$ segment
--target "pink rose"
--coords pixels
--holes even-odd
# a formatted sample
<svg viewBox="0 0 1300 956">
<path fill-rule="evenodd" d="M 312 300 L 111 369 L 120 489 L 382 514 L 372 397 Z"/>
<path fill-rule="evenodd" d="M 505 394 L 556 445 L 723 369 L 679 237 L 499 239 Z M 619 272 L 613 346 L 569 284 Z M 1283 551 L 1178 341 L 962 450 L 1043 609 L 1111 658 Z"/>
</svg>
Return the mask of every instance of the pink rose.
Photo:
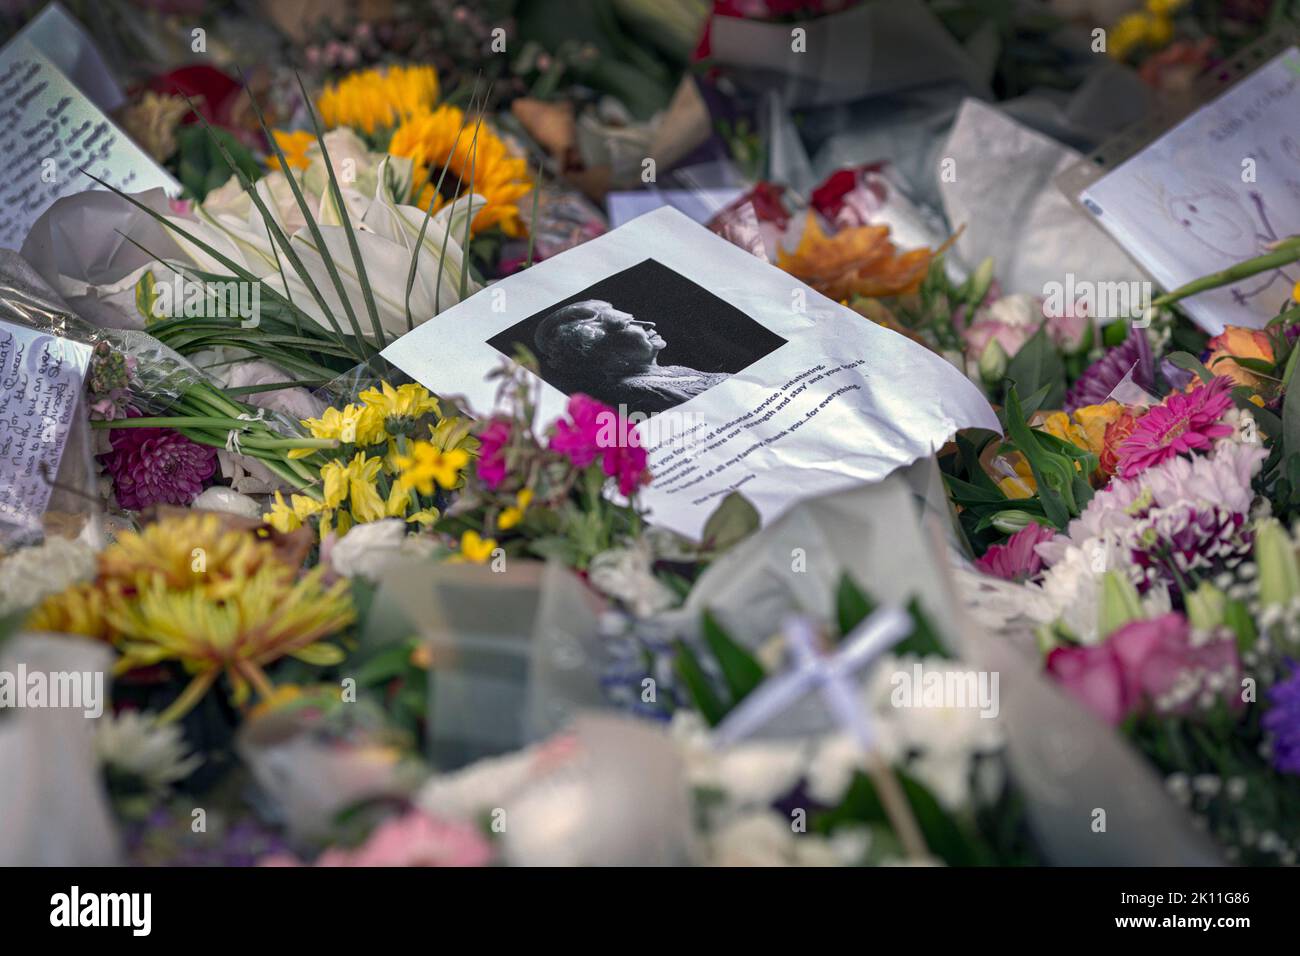
<svg viewBox="0 0 1300 956">
<path fill-rule="evenodd" d="M 1153 619 L 1133 621 L 1113 632 L 1103 644 L 1089 647 L 1063 647 L 1054 649 L 1047 659 L 1046 670 L 1092 712 L 1115 726 L 1134 713 L 1186 714 L 1204 705 L 1206 693 L 1236 708 L 1241 702 L 1236 693 L 1240 678 L 1240 664 L 1234 639 L 1212 639 L 1195 645 L 1186 619 L 1180 613 L 1172 612 Z"/>
</svg>

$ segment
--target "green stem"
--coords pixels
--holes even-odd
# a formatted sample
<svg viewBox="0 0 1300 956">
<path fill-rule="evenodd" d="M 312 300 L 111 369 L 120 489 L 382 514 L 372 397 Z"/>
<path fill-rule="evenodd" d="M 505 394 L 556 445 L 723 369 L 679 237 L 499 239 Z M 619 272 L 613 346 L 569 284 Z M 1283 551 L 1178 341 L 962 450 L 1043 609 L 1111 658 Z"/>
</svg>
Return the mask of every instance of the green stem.
<svg viewBox="0 0 1300 956">
<path fill-rule="evenodd" d="M 1237 263 L 1226 269 L 1201 277 L 1155 299 L 1150 303 L 1154 307 L 1164 306 L 1196 294 L 1233 283 L 1260 273 L 1278 268 L 1300 259 L 1300 237 L 1291 237 L 1277 244 L 1274 250 L 1264 255 Z"/>
</svg>

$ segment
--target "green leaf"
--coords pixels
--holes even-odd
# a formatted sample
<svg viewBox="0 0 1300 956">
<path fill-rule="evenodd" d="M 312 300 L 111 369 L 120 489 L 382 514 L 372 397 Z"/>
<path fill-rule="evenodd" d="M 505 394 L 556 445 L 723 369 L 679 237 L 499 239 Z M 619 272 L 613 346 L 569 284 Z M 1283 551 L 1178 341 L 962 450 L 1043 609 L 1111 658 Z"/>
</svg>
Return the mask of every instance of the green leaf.
<svg viewBox="0 0 1300 956">
<path fill-rule="evenodd" d="M 858 587 L 847 572 L 842 574 L 839 580 L 836 593 L 836 614 L 840 637 L 846 636 L 872 613 L 878 605 L 874 600 Z"/>
<path fill-rule="evenodd" d="M 730 695 L 728 710 L 735 706 L 765 679 L 765 672 L 762 666 L 750 652 L 735 642 L 709 612 L 705 611 L 702 617 L 702 629 L 704 640 L 716 660 Z"/>
<path fill-rule="evenodd" d="M 922 784 L 899 770 L 894 770 L 929 850 L 950 866 L 976 865 L 987 861 L 987 852 L 979 845 L 977 836 L 965 832 Z M 813 828 L 825 835 L 845 825 L 890 825 L 889 817 L 870 777 L 857 770 L 841 803 L 832 810 L 817 816 Z"/>
<path fill-rule="evenodd" d="M 937 630 L 924 610 L 918 597 L 913 597 L 908 602 L 907 609 L 913 621 L 913 630 L 911 634 L 896 645 L 894 651 L 895 655 L 912 654 L 923 657 L 928 656 L 937 656 L 950 659 L 954 656 L 949 652 L 940 639 Z"/>
<path fill-rule="evenodd" d="M 1300 451 L 1300 389 L 1295 388 L 1297 365 L 1293 364 L 1286 379 L 1282 419 L 1282 431 L 1281 435 L 1283 454 L 1289 455 Z"/>
<path fill-rule="evenodd" d="M 291 653 L 292 657 L 310 664 L 321 666 L 331 666 L 342 662 L 346 656 L 342 649 L 333 644 L 326 642 L 317 642 Z"/>
<path fill-rule="evenodd" d="M 684 641 L 678 640 L 675 644 L 674 670 L 686 688 L 696 708 L 710 727 L 716 727 L 726 715 L 727 709 L 718 698 L 696 655 Z"/>
<path fill-rule="evenodd" d="M 1045 388 L 1042 406 L 1055 408 L 1061 406 L 1065 393 L 1065 373 L 1064 364 L 1059 352 L 1049 338 L 1045 322 L 1038 330 L 1020 349 L 1010 361 L 1004 377 L 1010 379 L 1022 393 L 1032 395 Z"/>
<path fill-rule="evenodd" d="M 725 496 L 706 522 L 702 537 L 701 550 L 713 553 L 726 551 L 760 527 L 761 519 L 756 509 L 741 493 L 734 491 Z"/>
<path fill-rule="evenodd" d="M 1194 373 L 1204 382 L 1208 382 L 1214 377 L 1197 357 L 1186 352 L 1176 351 L 1165 357 L 1175 366 Z"/>
</svg>

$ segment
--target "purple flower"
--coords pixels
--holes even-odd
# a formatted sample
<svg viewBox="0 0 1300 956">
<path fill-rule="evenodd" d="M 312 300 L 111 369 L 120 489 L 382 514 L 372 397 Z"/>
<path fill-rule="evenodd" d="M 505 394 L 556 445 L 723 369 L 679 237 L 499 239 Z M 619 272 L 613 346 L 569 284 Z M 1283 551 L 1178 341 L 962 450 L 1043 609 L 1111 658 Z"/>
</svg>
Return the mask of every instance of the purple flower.
<svg viewBox="0 0 1300 956">
<path fill-rule="evenodd" d="M 1300 776 L 1300 669 L 1292 662 L 1291 676 L 1275 685 L 1268 693 L 1270 708 L 1263 718 L 1263 726 L 1271 737 L 1273 766 L 1280 772 Z"/>
<path fill-rule="evenodd" d="M 175 430 L 159 428 L 118 428 L 111 431 L 112 451 L 100 457 L 112 478 L 118 503 L 124 509 L 139 510 L 154 504 L 189 505 L 202 490 L 216 469 L 216 450 L 192 441 Z M 137 411 L 129 409 L 127 417 L 140 417 Z"/>
<path fill-rule="evenodd" d="M 1088 367 L 1066 394 L 1065 410 L 1071 413 L 1078 408 L 1103 403 L 1131 369 L 1133 382 L 1148 392 L 1154 387 L 1154 360 L 1144 331 L 1134 328 L 1124 342 L 1106 352 L 1103 357 Z"/>
</svg>

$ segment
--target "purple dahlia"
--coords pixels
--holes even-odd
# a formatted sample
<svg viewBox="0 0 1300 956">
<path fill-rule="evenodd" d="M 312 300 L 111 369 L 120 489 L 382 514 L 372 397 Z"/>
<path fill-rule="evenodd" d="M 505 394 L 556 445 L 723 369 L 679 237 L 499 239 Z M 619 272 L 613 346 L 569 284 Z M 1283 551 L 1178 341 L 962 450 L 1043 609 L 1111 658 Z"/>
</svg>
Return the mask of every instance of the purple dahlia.
<svg viewBox="0 0 1300 956">
<path fill-rule="evenodd" d="M 111 431 L 112 451 L 101 456 L 101 460 L 112 477 L 118 503 L 124 509 L 139 510 L 154 504 L 189 505 L 202 490 L 216 469 L 216 450 L 197 443 L 174 430 L 162 428 L 118 428 Z M 139 417 L 139 413 L 132 408 L 126 417 Z"/>
<path fill-rule="evenodd" d="M 1065 410 L 1071 413 L 1079 408 L 1104 402 L 1131 369 L 1133 382 L 1148 392 L 1154 387 L 1154 362 L 1149 343 L 1143 330 L 1134 328 L 1124 342 L 1110 349 L 1097 361 L 1088 367 L 1066 394 Z"/>
</svg>

